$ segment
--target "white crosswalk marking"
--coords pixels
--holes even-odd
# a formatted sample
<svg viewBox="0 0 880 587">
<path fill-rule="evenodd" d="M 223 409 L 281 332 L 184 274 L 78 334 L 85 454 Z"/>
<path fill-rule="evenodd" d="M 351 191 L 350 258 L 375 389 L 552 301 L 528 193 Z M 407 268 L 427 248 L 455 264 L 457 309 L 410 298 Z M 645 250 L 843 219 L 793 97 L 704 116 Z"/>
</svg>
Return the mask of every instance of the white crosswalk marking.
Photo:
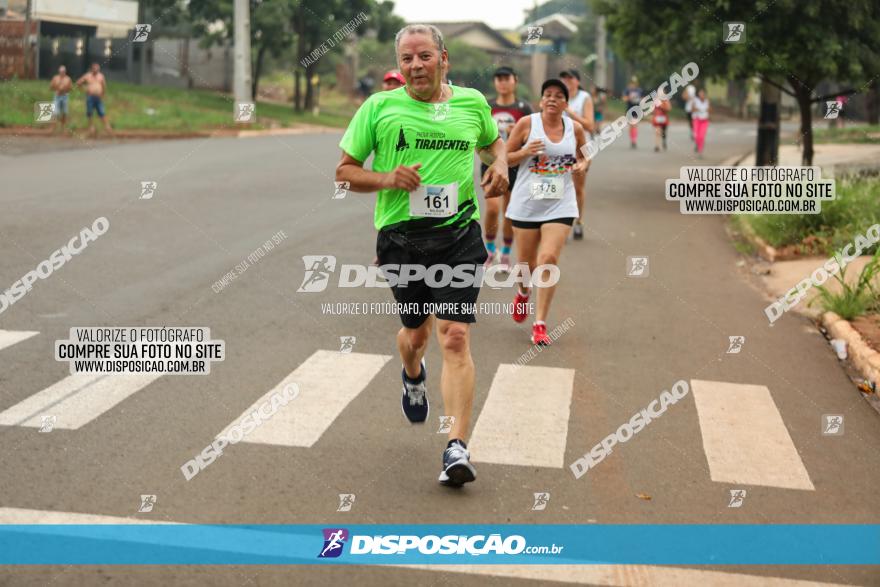
<svg viewBox="0 0 880 587">
<path fill-rule="evenodd" d="M 496 372 L 485 404 L 474 427 L 469 447 L 475 462 L 528 466 L 563 468 L 571 400 L 575 371 L 571 369 L 500 364 Z"/>
<path fill-rule="evenodd" d="M 299 385 L 299 395 L 292 401 L 283 406 L 269 419 L 265 421 L 244 438 L 244 442 L 287 446 L 310 447 L 315 444 L 351 401 L 355 399 L 392 357 L 385 355 L 358 353 L 341 353 L 337 351 L 318 350 L 272 389 L 259 399 L 217 436 L 219 436 L 257 409 L 275 393 L 280 393 L 290 382 Z"/>
<path fill-rule="evenodd" d="M 42 427 L 42 416 L 56 416 L 52 427 L 63 429 L 78 429 L 106 412 L 125 399 L 159 378 L 161 374 L 74 374 L 63 379 L 0 413 L 0 425 L 13 426 Z"/>
<path fill-rule="evenodd" d="M 0 350 L 18 343 L 40 333 L 36 331 L 20 331 L 0 330 Z"/>
<path fill-rule="evenodd" d="M 75 524 L 79 525 L 106 524 L 176 524 L 172 522 L 167 522 L 153 518 L 132 518 L 92 514 L 69 512 L 28 509 L 20 508 L 0 507 L 0 524 L 6 525 L 19 524 L 49 524 L 54 525 Z"/>
<path fill-rule="evenodd" d="M 815 489 L 767 387 L 714 381 L 692 380 L 691 386 L 698 414 L 704 449 L 713 481 L 806 490 Z"/>
</svg>

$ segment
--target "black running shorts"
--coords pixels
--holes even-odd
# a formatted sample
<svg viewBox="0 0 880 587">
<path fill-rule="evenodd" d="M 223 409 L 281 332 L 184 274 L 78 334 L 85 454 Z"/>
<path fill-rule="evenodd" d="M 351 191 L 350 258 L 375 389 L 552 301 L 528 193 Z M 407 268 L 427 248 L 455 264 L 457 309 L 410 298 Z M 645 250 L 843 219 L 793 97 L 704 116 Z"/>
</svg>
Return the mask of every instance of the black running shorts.
<svg viewBox="0 0 880 587">
<path fill-rule="evenodd" d="M 508 191 L 512 191 L 514 185 L 518 174 L 518 166 L 513 167 L 508 167 L 508 176 L 509 184 Z M 486 165 L 481 163 L 480 170 L 480 178 L 478 182 L 482 181 L 482 178 L 488 169 Z"/>
<path fill-rule="evenodd" d="M 543 224 L 556 223 L 564 224 L 570 226 L 572 226 L 576 218 L 564 217 L 541 221 L 531 221 L 511 220 L 513 227 L 524 229 L 539 229 Z"/>
<path fill-rule="evenodd" d="M 412 264 L 428 267 L 436 265 L 448 265 L 454 270 L 456 266 L 467 265 L 471 276 L 488 258 L 479 223 L 473 220 L 465 227 L 455 228 L 412 230 L 390 229 L 380 231 L 377 237 L 376 250 L 379 266 Z M 475 280 L 477 286 L 455 287 L 451 284 L 439 287 L 431 287 L 422 279 L 417 281 L 409 281 L 405 288 L 395 284 L 391 287 L 394 298 L 401 308 L 400 317 L 404 327 L 415 329 L 422 325 L 432 312 L 440 319 L 466 323 L 476 322 L 473 307 L 476 303 L 481 279 Z M 440 281 L 441 273 L 434 273 L 435 283 Z M 441 311 L 429 312 L 438 307 Z"/>
</svg>

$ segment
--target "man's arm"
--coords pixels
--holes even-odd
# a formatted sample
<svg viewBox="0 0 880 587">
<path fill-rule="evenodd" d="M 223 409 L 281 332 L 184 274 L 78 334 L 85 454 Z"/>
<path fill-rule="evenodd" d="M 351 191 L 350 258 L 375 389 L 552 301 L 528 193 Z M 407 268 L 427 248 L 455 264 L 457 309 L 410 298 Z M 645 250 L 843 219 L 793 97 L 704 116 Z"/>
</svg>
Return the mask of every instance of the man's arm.
<svg viewBox="0 0 880 587">
<path fill-rule="evenodd" d="M 392 172 L 384 173 L 363 169 L 363 162 L 357 160 L 344 151 L 336 169 L 335 180 L 339 182 L 348 182 L 350 191 L 359 192 L 374 192 L 384 189 L 403 189 L 407 191 L 413 191 L 420 185 L 421 181 L 418 170 L 421 166 L 421 162 L 411 166 L 400 165 Z"/>
<path fill-rule="evenodd" d="M 490 166 L 500 157 L 504 159 L 504 166 L 507 167 L 506 158 L 506 152 L 503 141 L 500 137 L 490 145 L 478 149 L 478 154 L 481 160 L 485 165 Z"/>
<path fill-rule="evenodd" d="M 488 168 L 482 179 L 481 184 L 486 197 L 495 197 L 503 195 L 509 188 L 507 155 L 504 143 L 499 136 L 491 145 L 478 149 L 478 154 L 482 162 L 488 166 Z"/>
</svg>

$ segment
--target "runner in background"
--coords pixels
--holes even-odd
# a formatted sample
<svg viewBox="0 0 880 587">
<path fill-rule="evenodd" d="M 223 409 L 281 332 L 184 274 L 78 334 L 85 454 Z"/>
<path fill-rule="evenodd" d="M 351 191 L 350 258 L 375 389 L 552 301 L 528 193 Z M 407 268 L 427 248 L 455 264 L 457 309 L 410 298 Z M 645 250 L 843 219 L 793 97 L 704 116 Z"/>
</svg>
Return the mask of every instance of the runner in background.
<svg viewBox="0 0 880 587">
<path fill-rule="evenodd" d="M 626 103 L 627 112 L 632 107 L 638 108 L 643 95 L 643 91 L 638 85 L 638 78 L 633 75 L 622 98 Z M 638 129 L 637 124 L 629 123 L 629 132 L 631 143 L 631 149 L 637 149 Z"/>
<path fill-rule="evenodd" d="M 686 88 L 683 94 L 683 98 L 685 102 L 685 106 L 684 106 L 688 124 L 690 139 L 694 142 L 693 119 L 692 115 L 693 105 L 693 101 L 696 96 L 696 87 L 690 83 Z"/>
<path fill-rule="evenodd" d="M 599 134 L 601 131 L 601 127 L 604 117 L 603 113 L 607 102 L 607 89 L 605 88 L 599 87 L 594 84 L 592 93 L 594 105 L 594 112 L 595 128 L 592 134 Z"/>
<path fill-rule="evenodd" d="M 511 248 L 514 236 L 513 225 L 504 215 L 510 200 L 510 190 L 509 187 L 502 198 L 486 198 L 485 203 L 484 237 L 488 255 L 485 265 L 487 268 L 496 263 L 502 268 L 509 269 Z M 513 69 L 503 65 L 495 71 L 493 79 L 497 97 L 489 102 L 493 118 L 496 122 L 501 140 L 506 141 L 515 124 L 524 116 L 532 113 L 532 108 L 527 102 L 518 100 L 516 96 L 517 76 Z M 503 245 L 499 255 L 495 241 L 498 229 L 499 215 L 502 220 Z M 512 187 L 516 179 L 517 167 L 510 167 L 508 172 L 509 186 Z M 485 173 L 488 167 L 481 163 L 481 178 Z"/>
<path fill-rule="evenodd" d="M 557 79 L 549 79 L 542 86 L 541 112 L 523 118 L 516 125 L 507 144 L 508 163 L 518 164 L 519 168 L 507 215 L 513 222 L 518 250 L 519 263 L 527 263 L 532 276 L 538 265 L 558 266 L 560 254 L 572 225 L 578 215 L 573 172 L 580 171 L 585 173 L 588 165 L 581 150 L 586 143 L 586 134 L 580 123 L 562 115 L 568 107 L 568 90 L 566 84 Z M 546 320 L 556 286 L 540 287 L 537 294 L 536 319 L 532 329 L 532 344 L 549 345 L 551 341 L 547 333 Z M 515 322 L 523 322 L 526 318 L 525 308 L 530 294 L 530 287 L 519 287 L 514 299 L 512 317 Z M 542 280 L 550 277 L 546 272 L 542 272 Z"/>
<path fill-rule="evenodd" d="M 589 93 L 582 89 L 580 85 L 580 73 L 575 69 L 571 69 L 560 72 L 560 78 L 566 86 L 569 95 L 568 108 L 562 115 L 579 123 L 588 134 L 592 134 L 595 130 L 594 109 L 592 98 Z M 574 239 L 579 240 L 583 239 L 583 228 L 582 217 L 584 208 L 586 171 L 575 170 L 572 178 L 575 186 L 579 214 L 573 226 L 572 233 Z"/>
<path fill-rule="evenodd" d="M 662 138 L 662 149 L 667 151 L 667 130 L 669 123 L 669 113 L 671 109 L 671 104 L 669 99 L 654 98 L 655 107 L 652 118 L 652 124 L 655 130 L 655 146 L 654 151 L 659 153 L 661 145 Z"/>
<path fill-rule="evenodd" d="M 405 79 L 402 74 L 395 70 L 392 70 L 385 73 L 382 84 L 382 91 L 388 91 L 396 89 L 405 85 Z"/>
<path fill-rule="evenodd" d="M 693 123 L 694 135 L 696 146 L 697 157 L 702 158 L 709 121 L 710 107 L 710 103 L 704 88 L 698 90 L 696 97 L 693 99 Z"/>
</svg>

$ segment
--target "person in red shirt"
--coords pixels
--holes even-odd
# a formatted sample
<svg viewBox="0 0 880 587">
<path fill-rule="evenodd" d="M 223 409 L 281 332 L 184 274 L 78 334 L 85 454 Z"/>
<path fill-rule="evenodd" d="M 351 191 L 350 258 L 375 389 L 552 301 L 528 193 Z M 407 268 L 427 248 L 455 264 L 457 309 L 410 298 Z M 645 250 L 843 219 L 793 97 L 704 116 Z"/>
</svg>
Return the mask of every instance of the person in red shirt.
<svg viewBox="0 0 880 587">
<path fill-rule="evenodd" d="M 653 114 L 652 121 L 655 131 L 655 146 L 654 151 L 659 153 L 661 145 L 661 138 L 664 152 L 667 148 L 667 130 L 669 123 L 669 113 L 671 109 L 671 102 L 667 99 L 660 99 L 659 97 L 654 100 L 655 108 Z"/>
<path fill-rule="evenodd" d="M 503 202 L 498 198 L 485 198 L 484 239 L 489 256 L 486 262 L 487 268 L 496 263 L 502 268 L 510 269 L 510 254 L 514 236 L 513 226 L 510 220 L 503 216 L 510 201 L 511 193 L 509 188 L 503 196 Z M 495 71 L 493 78 L 497 95 L 495 99 L 489 101 L 493 118 L 497 123 L 500 137 L 506 142 L 514 126 L 522 117 L 532 113 L 532 109 L 528 102 L 518 100 L 516 96 L 517 76 L 513 69 L 503 65 Z M 502 218 L 503 245 L 499 255 L 495 241 L 498 229 L 500 214 Z M 513 187 L 517 174 L 517 167 L 510 167 L 508 171 L 509 186 Z M 481 177 L 486 173 L 486 166 L 481 164 Z"/>
</svg>

